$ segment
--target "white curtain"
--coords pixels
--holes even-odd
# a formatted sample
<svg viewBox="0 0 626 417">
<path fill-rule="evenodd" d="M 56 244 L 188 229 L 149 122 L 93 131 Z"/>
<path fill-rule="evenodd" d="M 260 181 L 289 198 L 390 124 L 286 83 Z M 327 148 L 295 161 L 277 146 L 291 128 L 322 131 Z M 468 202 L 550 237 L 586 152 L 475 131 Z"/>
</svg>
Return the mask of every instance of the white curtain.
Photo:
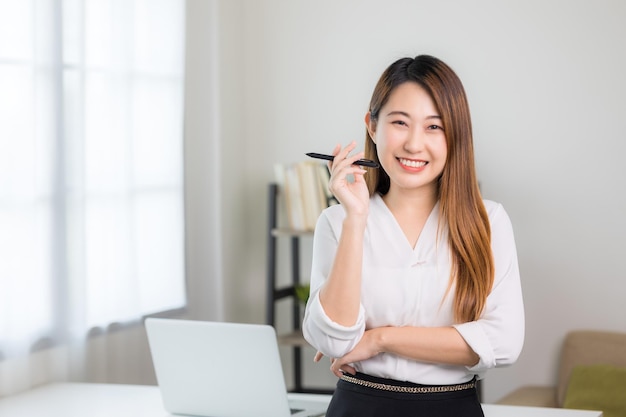
<svg viewBox="0 0 626 417">
<path fill-rule="evenodd" d="M 183 161 L 183 130 L 184 0 L 0 0 L 0 395 L 19 389 L 22 370 L 35 366 L 32 357 L 44 349 L 81 345 L 94 328 L 105 329 L 112 324 L 138 322 L 144 315 L 182 308 L 186 302 L 184 275 Z M 45 365 L 54 368 L 58 363 Z"/>
</svg>

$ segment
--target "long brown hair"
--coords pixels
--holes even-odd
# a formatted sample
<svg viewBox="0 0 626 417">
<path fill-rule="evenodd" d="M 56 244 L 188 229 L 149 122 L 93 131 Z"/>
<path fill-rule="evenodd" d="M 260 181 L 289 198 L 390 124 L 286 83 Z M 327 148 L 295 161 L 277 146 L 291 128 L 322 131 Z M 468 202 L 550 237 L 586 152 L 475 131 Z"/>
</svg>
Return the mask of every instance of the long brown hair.
<svg viewBox="0 0 626 417">
<path fill-rule="evenodd" d="M 370 103 L 370 119 L 376 124 L 381 109 L 386 103 L 394 89 L 406 82 L 416 82 L 430 94 L 441 116 L 447 143 L 448 155 L 444 169 L 438 181 L 438 198 L 440 203 L 441 217 L 448 227 L 448 242 L 452 255 L 450 284 L 455 283 L 454 316 L 457 322 L 475 321 L 482 313 L 494 282 L 494 270 L 489 219 L 481 197 L 475 173 L 472 128 L 469 107 L 463 86 L 457 75 L 447 64 L 432 56 L 421 55 L 414 58 L 403 58 L 396 61 L 384 71 L 375 88 Z M 368 172 L 366 179 L 370 195 L 378 192 L 383 195 L 388 192 L 390 184 L 389 175 L 381 168 Z M 378 161 L 376 145 L 366 129 L 365 158 Z"/>
</svg>

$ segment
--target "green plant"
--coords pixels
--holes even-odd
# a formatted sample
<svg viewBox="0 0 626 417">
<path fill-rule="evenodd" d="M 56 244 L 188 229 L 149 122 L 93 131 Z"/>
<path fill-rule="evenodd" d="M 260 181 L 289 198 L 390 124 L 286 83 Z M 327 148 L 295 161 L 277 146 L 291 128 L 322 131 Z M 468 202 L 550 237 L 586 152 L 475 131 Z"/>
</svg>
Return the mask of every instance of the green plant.
<svg viewBox="0 0 626 417">
<path fill-rule="evenodd" d="M 301 303 L 305 304 L 308 300 L 309 295 L 310 291 L 310 285 L 308 284 L 303 284 L 295 287 L 295 294 L 297 298 Z"/>
</svg>

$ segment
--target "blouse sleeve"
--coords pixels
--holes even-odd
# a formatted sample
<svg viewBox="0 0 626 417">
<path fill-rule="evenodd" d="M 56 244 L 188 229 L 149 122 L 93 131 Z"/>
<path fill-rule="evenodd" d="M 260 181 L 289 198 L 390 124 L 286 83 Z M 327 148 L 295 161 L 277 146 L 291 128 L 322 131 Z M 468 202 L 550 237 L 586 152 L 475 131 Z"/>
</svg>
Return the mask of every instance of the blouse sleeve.
<svg viewBox="0 0 626 417">
<path fill-rule="evenodd" d="M 493 288 L 487 299 L 484 312 L 477 321 L 459 324 L 454 326 L 469 345 L 480 358 L 478 363 L 468 369 L 473 372 L 482 373 L 490 368 L 511 365 L 516 361 L 521 351 L 524 339 L 525 325 L 524 311 L 518 262 L 512 226 L 509 218 L 503 207 L 498 204 L 493 208 L 493 212 L 490 216 L 492 240 L 492 248 L 495 266 L 495 275 Z"/>
<path fill-rule="evenodd" d="M 333 321 L 327 316 L 319 299 L 319 290 L 328 276 L 333 263 L 338 244 L 338 237 L 341 232 L 340 227 L 333 229 L 331 222 L 331 218 L 341 207 L 334 206 L 324 211 L 317 221 L 313 241 L 312 264 L 310 283 L 310 294 L 305 311 L 303 323 L 303 334 L 308 343 L 326 356 L 333 358 L 342 357 L 354 348 L 363 335 L 365 328 L 364 308 L 361 304 L 357 321 L 353 326 L 343 326 Z"/>
</svg>

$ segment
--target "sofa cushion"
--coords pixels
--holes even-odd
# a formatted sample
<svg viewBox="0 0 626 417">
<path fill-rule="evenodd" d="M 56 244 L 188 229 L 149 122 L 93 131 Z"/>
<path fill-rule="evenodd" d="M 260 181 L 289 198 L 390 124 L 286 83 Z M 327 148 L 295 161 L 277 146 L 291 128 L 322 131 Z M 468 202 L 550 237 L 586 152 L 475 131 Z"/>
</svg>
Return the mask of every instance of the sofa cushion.
<svg viewBox="0 0 626 417">
<path fill-rule="evenodd" d="M 577 331 L 571 331 L 566 337 L 562 348 L 560 366 L 557 385 L 557 404 L 562 407 L 563 405 L 567 387 L 570 379 L 570 374 L 574 367 L 584 365 L 606 364 L 621 367 L 626 367 L 626 333 L 602 331 L 579 330 Z"/>
<path fill-rule="evenodd" d="M 566 393 L 563 408 L 576 409 L 598 410 L 602 411 L 604 417 L 615 417 L 626 416 L 626 367 L 620 367 L 609 365 L 580 365 L 573 368 L 571 374 Z"/>
</svg>

